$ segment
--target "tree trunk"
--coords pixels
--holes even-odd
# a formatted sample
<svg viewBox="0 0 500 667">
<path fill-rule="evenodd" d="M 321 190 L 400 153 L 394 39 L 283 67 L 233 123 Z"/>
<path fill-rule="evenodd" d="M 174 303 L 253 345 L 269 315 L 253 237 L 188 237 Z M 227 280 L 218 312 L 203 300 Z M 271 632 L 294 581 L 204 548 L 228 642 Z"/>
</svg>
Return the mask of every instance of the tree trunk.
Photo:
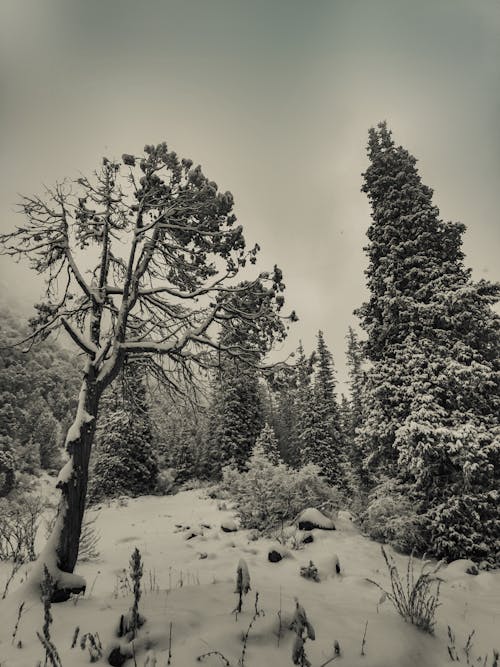
<svg viewBox="0 0 500 667">
<path fill-rule="evenodd" d="M 97 400 L 94 400 L 86 409 L 87 414 L 93 417 L 92 421 L 82 424 L 80 437 L 71 443 L 71 458 L 73 462 L 73 473 L 68 481 L 58 483 L 62 493 L 62 501 L 66 508 L 64 524 L 59 537 L 59 543 L 57 549 L 58 565 L 64 572 L 73 572 L 77 560 L 81 528 L 85 507 L 88 479 L 88 471 L 91 449 L 94 437 L 97 417 Z"/>
<path fill-rule="evenodd" d="M 56 577 L 56 588 L 52 601 L 62 601 L 69 598 L 70 593 L 80 592 L 85 589 L 85 583 L 75 577 L 65 576 L 65 573 L 72 574 L 77 563 L 81 530 L 86 500 L 90 454 L 95 433 L 99 401 L 99 393 L 94 383 L 86 376 L 82 384 L 77 415 L 66 437 L 66 445 L 69 455 L 69 460 L 60 473 L 57 485 L 61 492 L 56 525 L 47 545 L 48 552 L 46 560 L 50 561 L 50 550 L 55 558 L 55 568 L 61 576 Z"/>
</svg>

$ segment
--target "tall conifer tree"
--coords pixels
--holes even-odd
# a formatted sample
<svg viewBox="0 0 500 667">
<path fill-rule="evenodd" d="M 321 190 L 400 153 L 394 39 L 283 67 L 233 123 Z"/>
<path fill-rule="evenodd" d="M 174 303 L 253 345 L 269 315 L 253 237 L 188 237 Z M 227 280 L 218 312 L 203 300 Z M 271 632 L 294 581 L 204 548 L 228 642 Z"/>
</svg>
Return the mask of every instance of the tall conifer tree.
<svg viewBox="0 0 500 667">
<path fill-rule="evenodd" d="M 317 365 L 314 382 L 313 390 L 308 392 L 307 405 L 307 414 L 304 414 L 303 425 L 301 434 L 303 463 L 315 463 L 320 467 L 325 478 L 332 484 L 342 487 L 346 486 L 346 458 L 340 424 L 340 415 L 335 393 L 335 380 L 332 356 L 325 342 L 323 333 L 319 331 L 318 336 L 316 355 Z"/>
<path fill-rule="evenodd" d="M 499 286 L 484 281 L 472 282 L 470 270 L 464 267 L 461 240 L 465 228 L 463 224 L 443 222 L 432 200 L 432 190 L 421 182 L 414 157 L 401 146 L 396 146 L 386 125 L 382 123 L 369 133 L 368 153 L 370 164 L 364 176 L 363 191 L 367 193 L 372 209 L 372 223 L 368 231 L 369 244 L 366 249 L 369 259 L 367 274 L 370 298 L 359 310 L 363 327 L 368 335 L 366 350 L 372 365 L 368 373 L 364 424 L 359 433 L 358 444 L 369 453 L 367 461 L 375 475 L 383 471 L 402 483 L 421 518 L 425 538 L 435 556 L 450 558 L 467 557 L 493 561 L 497 558 L 499 465 L 500 455 L 498 416 L 500 412 L 498 317 L 490 307 L 498 299 Z"/>
</svg>

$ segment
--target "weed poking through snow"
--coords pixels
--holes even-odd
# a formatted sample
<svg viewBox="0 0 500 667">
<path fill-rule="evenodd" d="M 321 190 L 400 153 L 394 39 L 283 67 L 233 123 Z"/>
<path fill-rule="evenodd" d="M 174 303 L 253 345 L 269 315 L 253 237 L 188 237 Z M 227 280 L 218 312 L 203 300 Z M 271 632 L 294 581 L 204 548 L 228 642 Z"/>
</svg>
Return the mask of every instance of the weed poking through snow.
<svg viewBox="0 0 500 667">
<path fill-rule="evenodd" d="M 254 610 L 254 614 L 247 629 L 242 638 L 243 644 L 242 651 L 239 662 L 240 667 L 245 667 L 245 662 L 248 640 L 251 630 L 254 624 L 258 617 L 265 615 L 263 610 L 258 608 L 259 593 L 257 591 L 255 597 Z"/>
<path fill-rule="evenodd" d="M 130 559 L 130 577 L 133 583 L 133 587 L 134 601 L 132 609 L 132 623 L 131 628 L 132 634 L 132 638 L 135 638 L 137 631 L 142 624 L 138 609 L 141 596 L 141 581 L 143 573 L 143 567 L 141 557 L 139 550 L 136 547 Z"/>
<path fill-rule="evenodd" d="M 95 663 L 102 657 L 103 653 L 103 649 L 98 632 L 93 633 L 88 633 L 84 634 L 81 638 L 80 643 L 80 648 L 83 650 L 88 649 L 89 654 L 91 663 Z"/>
<path fill-rule="evenodd" d="M 435 582 L 434 576 L 443 563 L 439 562 L 431 571 L 424 571 L 428 563 L 424 561 L 419 575 L 415 577 L 413 554 L 409 557 L 405 580 L 402 579 L 394 560 L 382 546 L 381 550 L 385 560 L 391 581 L 391 592 L 386 590 L 378 583 L 368 578 L 368 580 L 380 589 L 386 597 L 390 599 L 396 609 L 403 619 L 430 634 L 434 634 L 435 618 L 435 613 L 439 603 L 440 582 L 437 582 L 437 587 L 435 593 L 432 592 L 432 587 Z"/>
<path fill-rule="evenodd" d="M 54 582 L 46 566 L 44 564 L 44 576 L 40 586 L 41 590 L 41 598 L 44 609 L 44 623 L 42 633 L 36 632 L 38 638 L 45 650 L 45 664 L 49 664 L 53 667 L 63 667 L 57 650 L 51 639 L 50 631 L 50 627 L 53 621 L 51 610 L 51 600 L 54 589 Z"/>
</svg>

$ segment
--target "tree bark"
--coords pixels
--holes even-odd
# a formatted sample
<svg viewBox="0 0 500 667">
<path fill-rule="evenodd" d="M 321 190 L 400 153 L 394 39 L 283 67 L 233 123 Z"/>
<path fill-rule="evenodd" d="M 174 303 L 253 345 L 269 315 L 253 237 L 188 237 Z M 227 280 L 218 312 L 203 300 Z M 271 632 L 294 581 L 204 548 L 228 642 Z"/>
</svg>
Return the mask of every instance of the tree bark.
<svg viewBox="0 0 500 667">
<path fill-rule="evenodd" d="M 61 503 L 65 506 L 65 519 L 59 538 L 59 544 L 57 548 L 58 565 L 64 572 L 73 572 L 78 556 L 78 551 L 81 528 L 85 507 L 88 479 L 88 471 L 90 456 L 96 425 L 98 401 L 96 399 L 87 402 L 86 413 L 93 418 L 90 422 L 82 424 L 80 437 L 75 441 L 71 442 L 71 456 L 73 463 L 73 473 L 68 481 L 59 483 L 62 495 Z"/>
<path fill-rule="evenodd" d="M 82 524 L 85 508 L 88 479 L 89 462 L 96 426 L 100 393 L 95 382 L 88 378 L 84 379 L 80 393 L 80 400 L 77 415 L 67 434 L 67 449 L 70 456 L 67 464 L 69 472 L 66 476 L 63 467 L 57 485 L 61 492 L 58 512 L 59 520 L 56 524 L 53 547 L 55 547 L 56 567 L 62 573 L 72 574 L 77 562 Z M 84 590 L 84 585 L 67 584 L 72 578 L 62 576 L 60 582 L 56 582 L 56 589 L 52 601 L 62 601 L 68 599 L 70 594 Z"/>
</svg>

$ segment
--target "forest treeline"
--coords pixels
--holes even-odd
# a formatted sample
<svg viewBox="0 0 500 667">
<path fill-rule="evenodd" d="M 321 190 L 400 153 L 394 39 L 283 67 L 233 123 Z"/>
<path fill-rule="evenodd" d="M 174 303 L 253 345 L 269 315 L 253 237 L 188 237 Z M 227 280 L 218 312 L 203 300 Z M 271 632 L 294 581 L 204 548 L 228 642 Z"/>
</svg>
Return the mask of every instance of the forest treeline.
<svg viewBox="0 0 500 667">
<path fill-rule="evenodd" d="M 493 307 L 500 293 L 500 285 L 473 279 L 461 249 L 465 225 L 443 221 L 432 199 L 433 191 L 422 183 L 413 155 L 395 142 L 384 122 L 369 132 L 368 163 L 361 188 L 370 201 L 372 216 L 366 249 L 368 298 L 355 312 L 356 318 L 346 333 L 346 349 L 335 354 L 347 354 L 350 394 L 338 396 L 333 357 L 322 332 L 318 331 L 315 349 L 306 350 L 300 344 L 292 360 L 260 372 L 257 367 L 264 361 L 255 345 L 255 365 L 222 352 L 217 370 L 211 370 L 200 401 L 174 400 L 161 390 L 140 358 L 125 364 L 111 386 L 106 389 L 101 402 L 89 478 L 89 502 L 119 495 L 170 491 L 194 480 L 230 480 L 270 461 L 285 476 L 313 465 L 322 482 L 334 487 L 368 534 L 405 552 L 425 553 L 445 559 L 466 558 L 498 565 L 500 431 L 499 318 Z M 48 340 L 25 355 L 19 351 L 3 351 L 0 379 L 2 422 L 0 449 L 4 495 L 15 483 L 16 473 L 57 468 L 62 437 L 73 409 L 78 375 L 75 359 Z M 220 334 L 220 349 L 233 349 L 257 333 L 243 322 Z M 11 316 L 3 319 L 2 339 L 6 342 L 22 331 Z"/>
</svg>

